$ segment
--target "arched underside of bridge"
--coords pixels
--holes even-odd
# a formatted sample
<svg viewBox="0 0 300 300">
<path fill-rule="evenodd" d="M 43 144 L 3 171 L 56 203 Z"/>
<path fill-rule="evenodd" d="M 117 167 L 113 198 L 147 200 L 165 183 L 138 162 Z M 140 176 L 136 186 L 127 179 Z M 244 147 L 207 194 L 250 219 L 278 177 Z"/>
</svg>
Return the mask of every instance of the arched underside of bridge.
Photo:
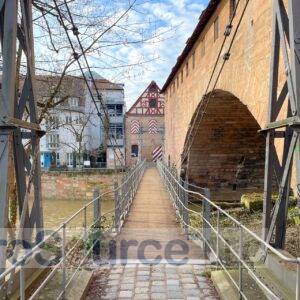
<svg viewBox="0 0 300 300">
<path fill-rule="evenodd" d="M 183 168 L 188 177 L 189 182 L 202 186 L 207 186 L 211 188 L 229 188 L 235 190 L 241 188 L 261 188 L 263 184 L 264 170 L 265 144 L 265 138 L 257 131 L 261 128 L 246 106 L 237 98 L 230 93 L 220 90 L 215 90 L 212 94 L 204 116 L 196 133 L 193 144 L 190 151 L 188 160 Z"/>
</svg>

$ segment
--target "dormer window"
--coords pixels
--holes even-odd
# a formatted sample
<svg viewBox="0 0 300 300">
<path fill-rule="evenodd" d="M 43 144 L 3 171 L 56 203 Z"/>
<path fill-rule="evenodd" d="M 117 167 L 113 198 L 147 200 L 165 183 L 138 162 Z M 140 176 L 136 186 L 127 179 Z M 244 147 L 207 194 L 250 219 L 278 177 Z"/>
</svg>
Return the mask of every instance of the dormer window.
<svg viewBox="0 0 300 300">
<path fill-rule="evenodd" d="M 150 99 L 149 102 L 149 107 L 152 108 L 157 108 L 157 99 Z"/>
</svg>

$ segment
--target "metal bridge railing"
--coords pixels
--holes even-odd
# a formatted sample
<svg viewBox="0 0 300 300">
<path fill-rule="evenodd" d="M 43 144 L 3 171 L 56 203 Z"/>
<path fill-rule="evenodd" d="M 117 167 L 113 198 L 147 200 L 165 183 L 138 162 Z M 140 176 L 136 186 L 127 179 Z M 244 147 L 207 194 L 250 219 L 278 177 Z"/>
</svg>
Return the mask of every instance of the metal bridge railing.
<svg viewBox="0 0 300 300">
<path fill-rule="evenodd" d="M 0 299 L 8 299 L 19 290 L 18 296 L 21 300 L 30 299 L 36 299 L 46 291 L 48 296 L 52 299 L 64 299 L 66 291 L 89 257 L 99 245 L 101 237 L 115 233 L 119 231 L 127 215 L 143 175 L 147 163 L 143 160 L 123 175 L 120 183 L 115 182 L 113 190 L 100 194 L 100 190 L 95 190 L 93 199 L 83 207 L 62 223 L 60 227 L 48 234 L 45 232 L 45 238 L 31 249 L 25 251 L 16 248 L 21 246 L 16 244 L 15 250 L 21 254 L 15 256 L 13 265 L 0 274 Z M 42 280 L 30 295 L 25 294 L 26 290 L 26 279 L 34 269 L 45 269 L 48 271 Z M 111 194 L 115 199 L 115 208 L 101 215 L 101 200 Z M 36 257 L 44 255 L 44 249 L 53 254 L 56 253 L 56 258 L 39 259 L 36 263 Z M 55 290 L 49 291 L 48 285 L 56 280 Z M 78 249 L 81 248 L 80 257 L 76 257 Z M 83 225 L 78 227 L 78 222 Z M 31 264 L 33 260 L 36 264 Z"/>
<path fill-rule="evenodd" d="M 162 162 L 158 162 L 157 165 L 160 175 L 169 193 L 177 214 L 189 238 L 196 239 L 202 241 L 204 251 L 206 255 L 210 257 L 212 261 L 221 267 L 225 272 L 240 296 L 241 299 L 253 299 L 253 295 L 249 295 L 247 288 L 249 280 L 255 283 L 257 290 L 259 287 L 262 294 L 267 299 L 281 299 L 280 293 L 271 288 L 269 283 L 266 282 L 260 271 L 264 267 L 269 255 L 274 255 L 279 258 L 282 262 L 288 263 L 293 269 L 297 270 L 295 292 L 295 299 L 300 300 L 300 258 L 296 259 L 287 257 L 267 243 L 256 234 L 250 230 L 224 210 L 210 200 L 210 196 L 209 189 L 202 189 L 203 193 L 189 189 L 187 183 L 182 181 L 177 175 L 175 171 L 171 169 Z M 196 211 L 189 208 L 189 198 L 195 198 L 202 203 L 201 208 Z M 221 222 L 225 222 L 230 226 L 223 227 Z"/>
</svg>

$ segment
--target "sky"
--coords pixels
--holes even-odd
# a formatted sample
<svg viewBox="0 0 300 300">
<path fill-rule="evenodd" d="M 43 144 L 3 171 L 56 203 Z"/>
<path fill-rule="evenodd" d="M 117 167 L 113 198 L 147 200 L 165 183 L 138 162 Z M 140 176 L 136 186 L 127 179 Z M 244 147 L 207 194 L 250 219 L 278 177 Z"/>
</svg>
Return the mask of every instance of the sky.
<svg viewBox="0 0 300 300">
<path fill-rule="evenodd" d="M 120 50 L 126 60 L 133 62 L 141 56 L 145 56 L 145 59 L 154 57 L 155 61 L 145 64 L 140 68 L 136 68 L 129 72 L 129 77 L 119 79 L 125 83 L 125 96 L 127 108 L 131 106 L 152 80 L 155 80 L 161 88 L 164 84 L 173 66 L 175 65 L 177 58 L 181 53 L 187 40 L 192 33 L 197 23 L 199 16 L 207 4 L 208 0 L 164 0 L 160 1 L 153 1 L 149 2 L 144 5 L 145 10 L 149 13 L 148 17 L 156 21 L 157 31 L 162 32 L 170 31 L 167 37 L 155 43 L 121 48 Z M 108 74 L 108 76 L 113 78 L 114 74 Z"/>
<path fill-rule="evenodd" d="M 124 84 L 126 105 L 128 110 L 153 79 L 161 87 L 162 87 L 183 49 L 187 40 L 191 35 L 203 10 L 207 6 L 208 0 L 80 0 L 71 2 L 70 8 L 76 19 L 76 13 L 81 12 L 82 19 L 78 19 L 78 26 L 81 33 L 87 30 L 91 33 L 107 29 L 128 7 L 129 1 L 136 1 L 134 7 L 118 25 L 104 35 L 95 46 L 95 51 L 88 54 L 89 64 L 95 72 L 113 82 Z M 35 32 L 36 42 L 36 56 L 37 67 L 58 71 L 63 69 L 65 62 L 73 52 L 70 47 L 64 31 L 59 23 L 51 15 L 47 15 L 48 23 L 52 28 L 52 44 L 47 33 L 41 30 L 43 19 L 39 17 L 36 22 Z M 75 64 L 69 71 L 71 75 L 80 75 L 78 68 Z M 88 45 L 89 40 L 85 35 L 80 36 Z M 89 27 L 80 27 L 80 24 L 94 24 Z M 51 50 L 53 43 L 58 51 Z M 57 22 L 57 27 L 53 26 Z"/>
</svg>

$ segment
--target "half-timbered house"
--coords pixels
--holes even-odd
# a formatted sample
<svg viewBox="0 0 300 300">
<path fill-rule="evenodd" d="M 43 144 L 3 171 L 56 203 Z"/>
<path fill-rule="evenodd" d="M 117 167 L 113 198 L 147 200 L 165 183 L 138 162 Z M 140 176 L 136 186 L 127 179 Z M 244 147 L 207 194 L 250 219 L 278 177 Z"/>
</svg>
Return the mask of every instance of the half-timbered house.
<svg viewBox="0 0 300 300">
<path fill-rule="evenodd" d="M 155 161 L 163 156 L 164 133 L 164 98 L 162 94 L 161 96 L 160 89 L 156 83 L 157 82 L 152 81 L 126 114 L 126 123 L 125 127 L 126 137 L 126 164 L 130 166 L 141 159 L 145 159 L 148 161 Z"/>
</svg>

